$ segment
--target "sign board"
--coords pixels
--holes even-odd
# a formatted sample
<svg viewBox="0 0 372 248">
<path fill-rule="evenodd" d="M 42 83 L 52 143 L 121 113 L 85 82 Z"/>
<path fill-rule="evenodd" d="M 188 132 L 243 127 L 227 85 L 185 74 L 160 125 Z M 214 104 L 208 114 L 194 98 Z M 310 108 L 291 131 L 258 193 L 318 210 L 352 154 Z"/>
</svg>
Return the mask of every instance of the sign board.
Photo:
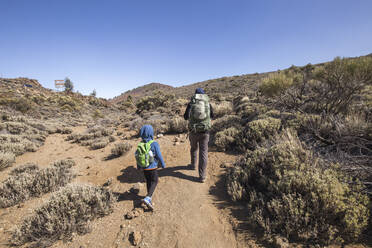
<svg viewBox="0 0 372 248">
<path fill-rule="evenodd" d="M 65 84 L 65 81 L 63 80 L 54 80 L 55 82 L 55 88 L 60 89 L 60 88 L 64 88 Z"/>
</svg>

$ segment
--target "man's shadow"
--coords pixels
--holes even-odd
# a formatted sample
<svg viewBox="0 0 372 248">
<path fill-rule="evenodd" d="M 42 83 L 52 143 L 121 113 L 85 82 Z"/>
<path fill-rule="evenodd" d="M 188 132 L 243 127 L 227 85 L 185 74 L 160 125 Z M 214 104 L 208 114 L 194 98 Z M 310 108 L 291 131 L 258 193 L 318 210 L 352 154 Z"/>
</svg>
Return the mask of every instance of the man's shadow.
<svg viewBox="0 0 372 248">
<path fill-rule="evenodd" d="M 167 167 L 163 169 L 158 169 L 159 178 L 160 177 L 174 177 L 178 178 L 195 182 L 199 182 L 199 177 L 188 175 L 180 171 L 185 170 L 191 171 L 190 170 L 188 166 L 180 165 L 181 166 Z M 122 183 L 130 183 L 145 182 L 145 178 L 144 178 L 142 170 L 137 170 L 134 166 L 130 166 L 120 171 L 122 174 L 117 177 L 117 180 L 121 182 Z"/>
<path fill-rule="evenodd" d="M 189 167 L 188 166 L 180 165 L 181 166 L 168 167 L 159 170 L 159 177 L 174 177 L 178 178 L 195 182 L 199 182 L 199 177 L 189 175 L 185 174 L 182 172 L 180 171 L 185 170 L 190 171 Z"/>
</svg>

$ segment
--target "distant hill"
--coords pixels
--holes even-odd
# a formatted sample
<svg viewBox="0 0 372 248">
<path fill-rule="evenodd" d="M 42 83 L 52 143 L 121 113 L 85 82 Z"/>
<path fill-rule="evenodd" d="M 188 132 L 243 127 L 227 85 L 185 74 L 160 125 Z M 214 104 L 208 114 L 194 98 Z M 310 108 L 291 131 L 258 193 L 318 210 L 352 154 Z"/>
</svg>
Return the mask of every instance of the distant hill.
<svg viewBox="0 0 372 248">
<path fill-rule="evenodd" d="M 130 94 L 134 100 L 142 98 L 142 97 L 152 95 L 155 90 L 163 91 L 169 94 L 174 94 L 178 97 L 187 99 L 192 96 L 196 88 L 203 88 L 210 97 L 221 95 L 228 95 L 231 97 L 242 94 L 250 95 L 255 94 L 261 79 L 272 73 L 277 71 L 271 71 L 273 72 L 255 73 L 224 77 L 203 81 L 179 87 L 174 87 L 159 83 L 151 83 L 128 91 L 108 101 L 113 103 L 117 103 L 127 99 Z M 313 66 L 320 66 L 329 62 L 322 62 Z M 372 52 L 371 54 L 359 57 L 363 57 L 372 56 Z"/>
<path fill-rule="evenodd" d="M 155 91 L 159 90 L 160 91 L 171 91 L 175 88 L 174 87 L 167 85 L 159 83 L 151 83 L 125 92 L 118 96 L 117 96 L 110 100 L 110 102 L 114 103 L 118 103 L 124 101 L 130 96 L 134 99 L 142 98 L 144 96 L 150 95 Z"/>
</svg>

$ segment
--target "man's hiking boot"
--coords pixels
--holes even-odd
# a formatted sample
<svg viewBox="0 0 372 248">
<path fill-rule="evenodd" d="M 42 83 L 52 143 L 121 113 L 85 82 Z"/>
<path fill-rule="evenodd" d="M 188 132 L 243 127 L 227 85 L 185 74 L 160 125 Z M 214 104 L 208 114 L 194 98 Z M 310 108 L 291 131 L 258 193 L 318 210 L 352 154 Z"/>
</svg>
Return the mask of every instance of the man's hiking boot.
<svg viewBox="0 0 372 248">
<path fill-rule="evenodd" d="M 202 178 L 200 177 L 199 179 L 200 183 L 205 183 L 206 182 L 206 178 Z"/>
<path fill-rule="evenodd" d="M 153 210 L 153 205 L 151 201 L 151 197 L 147 196 L 141 201 L 151 210 Z"/>
</svg>

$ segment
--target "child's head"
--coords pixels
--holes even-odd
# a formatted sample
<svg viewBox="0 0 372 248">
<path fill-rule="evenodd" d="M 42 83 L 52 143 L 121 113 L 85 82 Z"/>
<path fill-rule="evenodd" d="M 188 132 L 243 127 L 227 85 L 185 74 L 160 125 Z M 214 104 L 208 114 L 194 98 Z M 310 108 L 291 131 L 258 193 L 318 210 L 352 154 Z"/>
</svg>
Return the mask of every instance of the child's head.
<svg viewBox="0 0 372 248">
<path fill-rule="evenodd" d="M 151 140 L 153 140 L 154 133 L 153 128 L 151 125 L 145 125 L 141 127 L 140 132 L 140 136 L 143 140 L 143 141 L 147 142 Z"/>
</svg>

